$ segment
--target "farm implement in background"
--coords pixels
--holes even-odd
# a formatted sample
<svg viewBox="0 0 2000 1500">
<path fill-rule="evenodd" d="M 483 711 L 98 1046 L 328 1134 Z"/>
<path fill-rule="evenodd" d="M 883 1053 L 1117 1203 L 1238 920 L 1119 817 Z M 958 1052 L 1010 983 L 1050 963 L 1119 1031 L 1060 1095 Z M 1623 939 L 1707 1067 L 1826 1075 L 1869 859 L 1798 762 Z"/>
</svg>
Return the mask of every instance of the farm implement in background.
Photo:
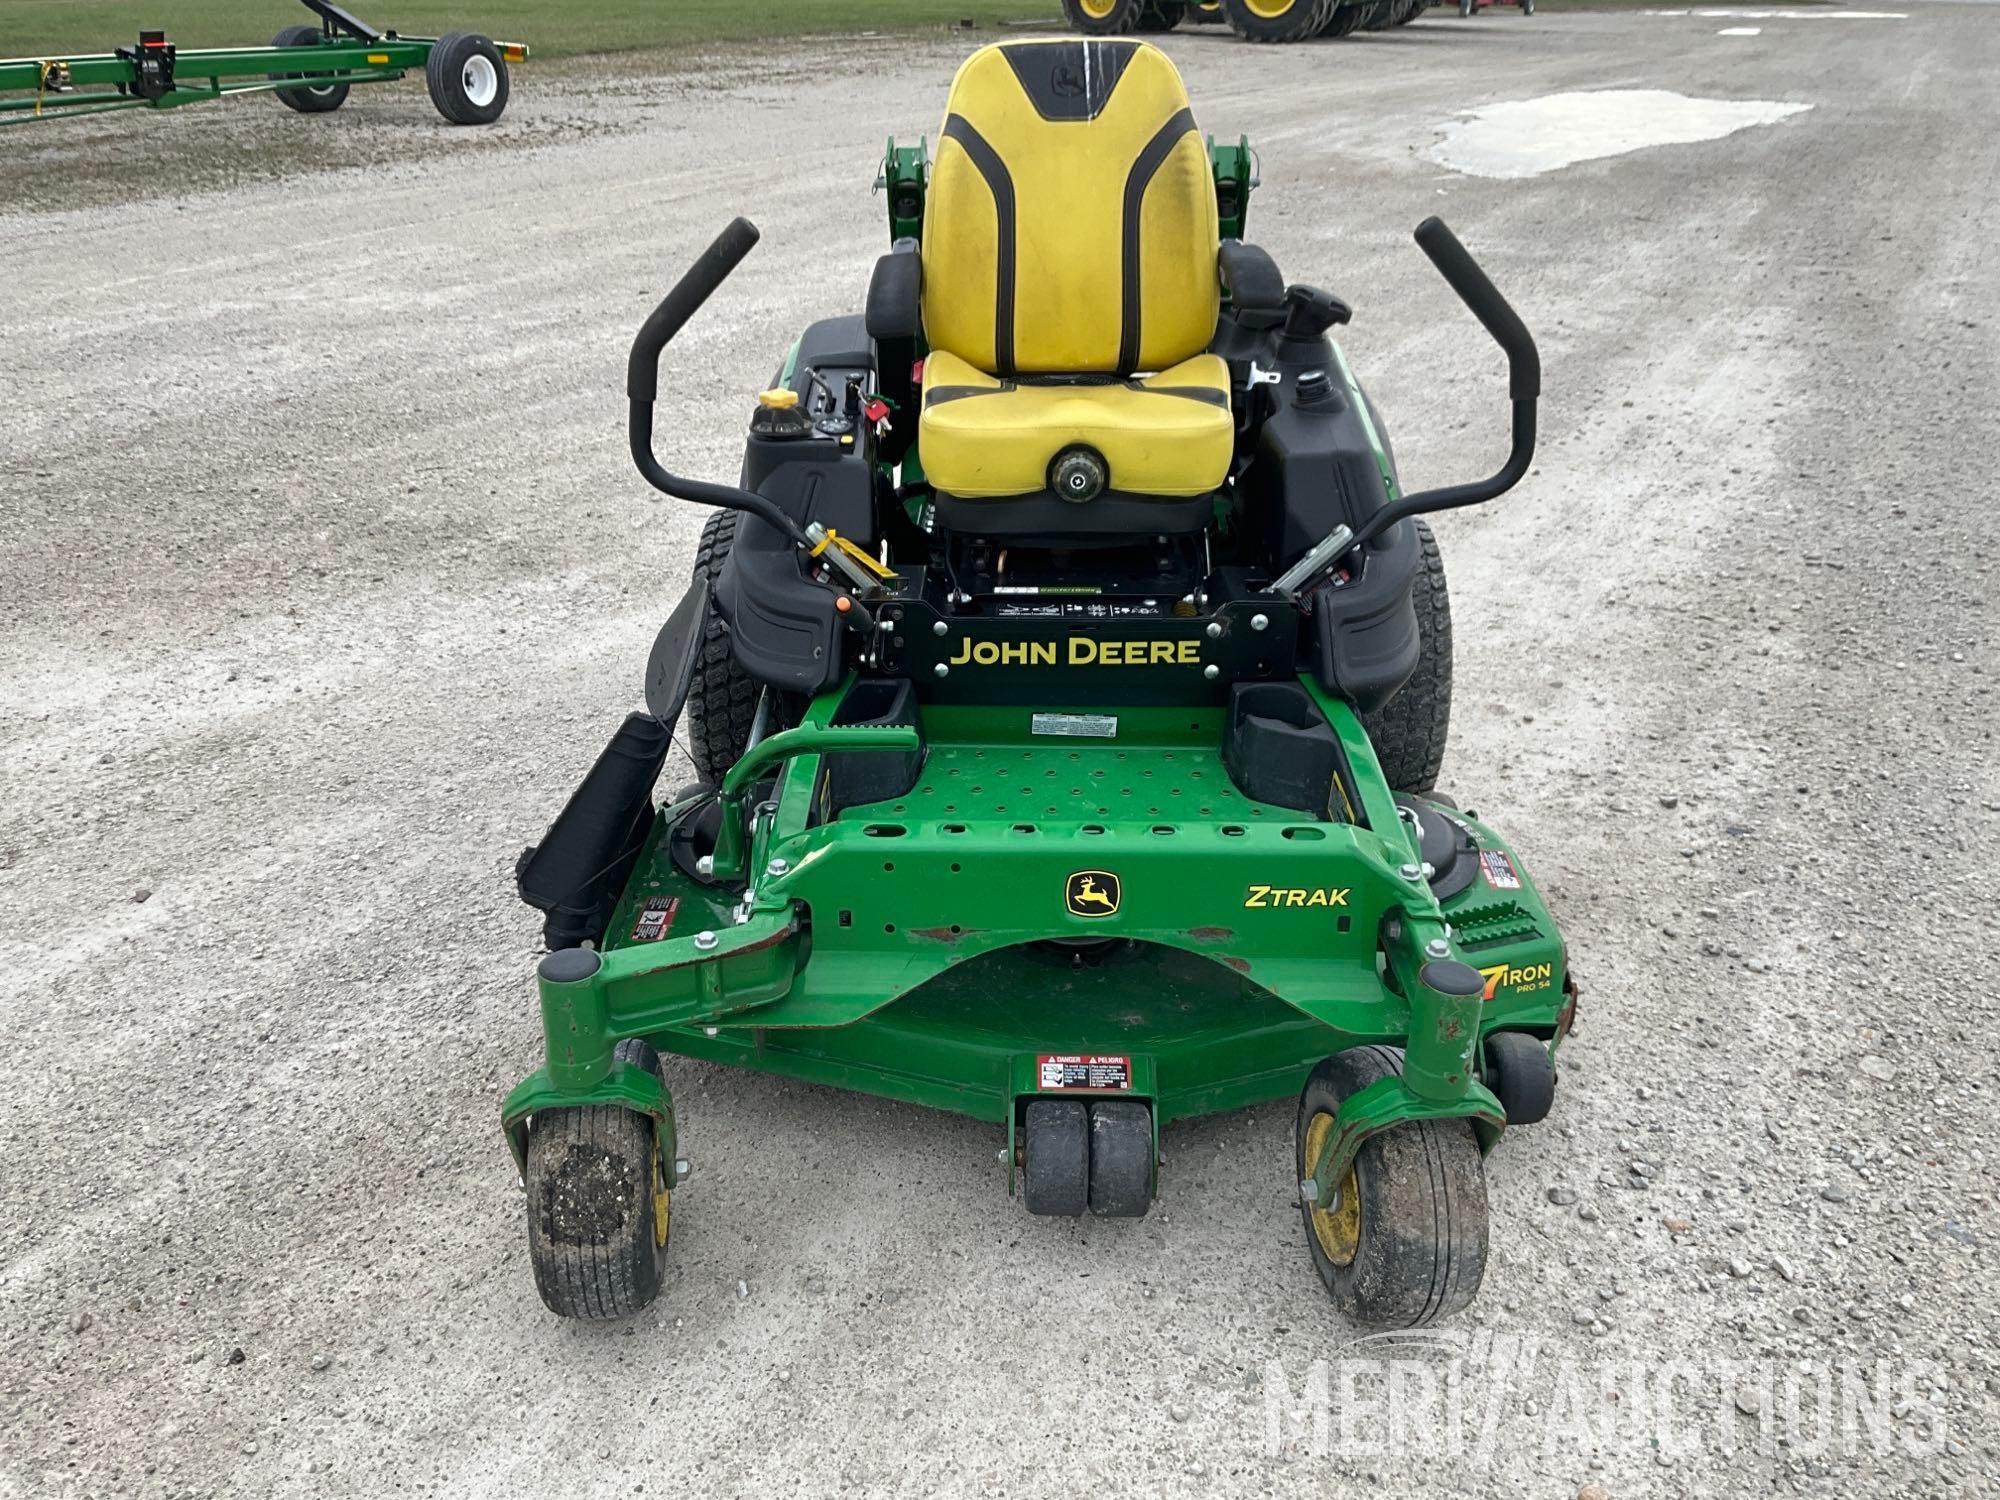
<svg viewBox="0 0 2000 1500">
<path fill-rule="evenodd" d="M 432 102 L 449 123 L 471 125 L 492 123 L 503 113 L 509 97 L 509 64 L 527 59 L 528 46 L 459 31 L 434 38 L 407 37 L 371 26 L 329 0 L 301 0 L 320 20 L 282 29 L 268 46 L 180 50 L 162 31 L 142 30 L 135 46 L 101 54 L 0 60 L 0 125 L 133 108 L 167 109 L 244 93 L 269 92 L 294 112 L 319 115 L 340 108 L 354 85 L 400 80 L 411 70 L 422 70 Z"/>
</svg>

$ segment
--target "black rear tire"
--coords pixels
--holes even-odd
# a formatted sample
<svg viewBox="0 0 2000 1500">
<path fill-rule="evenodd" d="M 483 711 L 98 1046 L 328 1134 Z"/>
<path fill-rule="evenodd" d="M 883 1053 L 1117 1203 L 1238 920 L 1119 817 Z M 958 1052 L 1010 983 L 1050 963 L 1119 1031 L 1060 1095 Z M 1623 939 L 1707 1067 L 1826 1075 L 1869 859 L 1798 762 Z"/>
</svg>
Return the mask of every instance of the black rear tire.
<svg viewBox="0 0 2000 1500">
<path fill-rule="evenodd" d="M 1482 1281 L 1488 1246 L 1488 1214 L 1483 1164 L 1471 1126 L 1464 1120 L 1408 1121 L 1364 1140 L 1334 1208 L 1321 1215 L 1309 1202 L 1301 1204 L 1308 1250 L 1334 1305 L 1353 1320 L 1375 1328 L 1420 1328 L 1461 1310 L 1473 1300 Z M 1386 1046 L 1362 1046 L 1327 1058 L 1311 1074 L 1299 1100 L 1295 1146 L 1296 1176 L 1303 1181 L 1315 1118 L 1336 1116 L 1341 1103 L 1370 1084 L 1402 1072 L 1402 1052 Z"/>
<path fill-rule="evenodd" d="M 1419 17 L 1427 7 L 1429 0 L 1405 0 L 1404 4 L 1399 7 L 1391 23 L 1395 28 L 1409 24 Z"/>
<path fill-rule="evenodd" d="M 1326 22 L 1329 0 L 1293 0 L 1280 11 L 1272 12 L 1284 0 L 1256 0 L 1264 13 L 1251 9 L 1251 0 L 1221 0 L 1229 26 L 1239 37 L 1258 43 L 1290 43 L 1305 40 L 1318 34 Z"/>
<path fill-rule="evenodd" d="M 667 1252 L 673 1165 L 661 1160 L 653 1119 L 620 1105 L 543 1110 L 530 1120 L 526 1172 L 529 1251 L 538 1290 L 546 1306 L 560 1316 L 586 1320 L 618 1319 L 641 1311 L 658 1296 Z M 659 1060 L 646 1042 L 629 1039 L 619 1043 L 614 1056 L 659 1074 Z"/>
<path fill-rule="evenodd" d="M 1422 554 L 1411 591 L 1420 636 L 1419 659 L 1411 676 L 1389 701 L 1362 718 L 1391 789 L 1426 796 L 1434 787 L 1442 767 L 1448 737 L 1453 676 L 1451 615 L 1447 583 L 1440 549 L 1425 518 L 1414 519 Z"/>
<path fill-rule="evenodd" d="M 1091 1214 L 1102 1217 L 1144 1218 L 1153 1198 L 1154 1164 L 1152 1120 L 1149 1106 L 1136 1100 L 1098 1102 L 1090 1107 L 1090 1132 L 1088 1197 Z"/>
<path fill-rule="evenodd" d="M 1071 29 L 1088 35 L 1107 36 L 1148 29 L 1143 23 L 1143 14 L 1150 8 L 1146 0 L 1062 0 L 1063 13 Z"/>
<path fill-rule="evenodd" d="M 706 621 L 685 709 L 691 757 L 700 780 L 717 786 L 746 749 L 762 687 L 734 659 L 728 627 L 713 607 Z M 707 578 L 712 589 L 719 579 L 736 534 L 739 512 L 717 509 L 704 524 L 692 571 L 696 584 Z"/>
<path fill-rule="evenodd" d="M 438 38 L 426 60 L 426 84 L 433 103 L 445 120 L 458 125 L 484 125 L 496 121 L 504 111 L 511 92 L 506 60 L 492 41 L 479 34 L 452 32 Z"/>
<path fill-rule="evenodd" d="M 339 108 L 348 96 L 351 87 L 344 83 L 318 83 L 306 88 L 275 90 L 275 97 L 283 106 L 303 114 L 328 113 Z M 322 36 L 321 28 L 309 24 L 285 27 L 272 38 L 271 46 L 285 48 L 316 45 Z M 331 75 L 310 73 L 270 74 L 273 81 L 326 78 Z"/>
<path fill-rule="evenodd" d="M 1025 1105 L 1022 1127 L 1022 1188 L 1024 1205 L 1033 1215 L 1082 1216 L 1089 1202 L 1091 1132 L 1085 1103 L 1070 1099 L 1036 1099 Z"/>
</svg>

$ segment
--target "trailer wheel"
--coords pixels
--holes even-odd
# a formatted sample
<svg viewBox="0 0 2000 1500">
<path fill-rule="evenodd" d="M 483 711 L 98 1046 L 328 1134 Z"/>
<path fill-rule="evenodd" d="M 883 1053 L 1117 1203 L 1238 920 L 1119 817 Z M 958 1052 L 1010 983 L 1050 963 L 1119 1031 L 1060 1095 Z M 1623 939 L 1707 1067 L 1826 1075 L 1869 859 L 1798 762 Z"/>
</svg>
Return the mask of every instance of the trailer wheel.
<svg viewBox="0 0 2000 1500">
<path fill-rule="evenodd" d="M 1263 43 L 1289 43 L 1305 40 L 1317 34 L 1325 24 L 1331 8 L 1328 0 L 1222 0 L 1224 12 L 1232 31 L 1247 40 Z"/>
<path fill-rule="evenodd" d="M 653 1120 L 618 1104 L 544 1110 L 530 1121 L 526 1161 L 528 1240 L 537 1289 L 550 1310 L 563 1317 L 600 1320 L 630 1316 L 651 1303 L 659 1291 L 670 1231 L 671 1166 L 661 1160 Z M 618 1044 L 615 1057 L 659 1073 L 658 1056 L 646 1042 L 631 1038 Z"/>
<path fill-rule="evenodd" d="M 326 113 L 338 109 L 346 100 L 350 91 L 349 84 L 335 82 L 324 82 L 301 88 L 276 90 L 274 95 L 281 104 L 297 112 L 308 114 Z M 309 25 L 295 25 L 280 30 L 272 39 L 271 46 L 282 48 L 316 45 L 322 36 L 321 28 Z M 323 79 L 332 76 L 324 73 L 288 73 L 271 75 L 272 82 L 296 79 Z"/>
<path fill-rule="evenodd" d="M 1145 0 L 1062 0 L 1063 13 L 1070 29 L 1090 35 L 1118 35 L 1144 28 L 1141 14 L 1150 8 Z"/>
<path fill-rule="evenodd" d="M 1355 1321 L 1377 1328 L 1423 1327 L 1468 1306 L 1481 1284 L 1488 1246 L 1487 1199 L 1482 1159 L 1469 1122 L 1462 1120 L 1417 1120 L 1378 1133 L 1364 1140 L 1330 1210 L 1301 1201 L 1307 1246 L 1316 1269 L 1334 1304 Z M 1296 1141 L 1297 1176 L 1303 1181 L 1309 1160 L 1333 1128 L 1340 1103 L 1374 1082 L 1401 1073 L 1402 1053 L 1385 1046 L 1361 1046 L 1325 1059 L 1312 1073 L 1299 1099 Z"/>
<path fill-rule="evenodd" d="M 510 87 L 506 61 L 494 43 L 482 35 L 452 32 L 437 39 L 426 60 L 426 82 L 431 99 L 443 117 L 457 125 L 485 125 L 498 119 L 508 103 Z"/>
</svg>

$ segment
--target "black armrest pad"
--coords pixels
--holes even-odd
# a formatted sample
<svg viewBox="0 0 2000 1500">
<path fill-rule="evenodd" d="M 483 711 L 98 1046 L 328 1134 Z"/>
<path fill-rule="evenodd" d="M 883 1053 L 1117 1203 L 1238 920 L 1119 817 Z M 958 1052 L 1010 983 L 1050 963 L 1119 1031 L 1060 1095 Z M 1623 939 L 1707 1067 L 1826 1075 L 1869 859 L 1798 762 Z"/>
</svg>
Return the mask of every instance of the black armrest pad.
<svg viewBox="0 0 2000 1500">
<path fill-rule="evenodd" d="M 878 343 L 915 340 L 921 330 L 921 263 L 919 255 L 913 248 L 894 250 L 878 259 L 872 275 L 865 308 L 865 324 L 868 335 Z"/>
<path fill-rule="evenodd" d="M 1219 246 L 1219 266 L 1223 292 L 1232 306 L 1240 311 L 1281 313 L 1284 309 L 1286 285 L 1272 257 L 1260 247 L 1229 239 Z"/>
</svg>

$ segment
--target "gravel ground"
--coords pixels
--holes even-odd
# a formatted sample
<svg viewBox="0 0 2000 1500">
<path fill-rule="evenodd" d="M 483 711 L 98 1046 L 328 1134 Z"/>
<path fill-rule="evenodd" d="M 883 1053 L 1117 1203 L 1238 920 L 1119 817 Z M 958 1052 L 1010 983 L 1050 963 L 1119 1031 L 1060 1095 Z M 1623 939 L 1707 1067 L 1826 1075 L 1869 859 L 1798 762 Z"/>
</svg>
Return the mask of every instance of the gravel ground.
<svg viewBox="0 0 2000 1500">
<path fill-rule="evenodd" d="M 733 211 L 760 222 L 766 242 L 674 349 L 660 426 L 684 471 L 732 474 L 746 397 L 806 319 L 856 306 L 883 232 L 866 186 L 883 136 L 933 130 L 960 39 L 800 48 L 620 75 L 529 69 L 498 131 L 444 130 L 416 87 L 367 92 L 318 122 L 252 102 L 7 135 L 0 165 L 0 270 L 10 369 L 0 407 L 0 1143 L 0 1492 L 12 1495 L 1110 1493 L 1570 1496 L 1994 1493 L 2000 1345 L 1994 1116 L 1999 1005 L 1979 958 L 1997 923 L 1979 887 L 1997 864 L 1993 618 L 2000 330 L 1992 10 L 1917 2 L 1902 20 L 1505 13 L 1278 51 L 1173 35 L 1206 128 L 1254 136 L 1266 176 L 1251 227 L 1292 275 L 1333 285 L 1358 309 L 1347 343 L 1419 484 L 1484 472 L 1504 441 L 1499 360 L 1406 238 L 1425 213 L 1445 213 L 1540 334 L 1548 376 L 1537 471 L 1503 503 L 1438 520 L 1459 607 L 1458 715 L 1445 786 L 1505 828 L 1549 889 L 1586 989 L 1554 1116 L 1491 1159 L 1495 1253 L 1474 1312 L 1428 1342 L 1361 1344 L 1325 1305 L 1300 1238 L 1284 1104 L 1173 1127 L 1156 1212 L 1136 1224 L 1034 1221 L 1005 1198 L 991 1129 L 937 1114 L 682 1062 L 670 1070 L 695 1175 L 677 1202 L 669 1285 L 653 1313 L 622 1328 L 559 1325 L 535 1299 L 497 1100 L 537 1059 L 533 915 L 513 902 L 509 873 L 636 694 L 646 645 L 684 577 L 700 514 L 650 505 L 622 450 L 621 360 L 649 301 Z M 1428 157 L 1443 123 L 1482 103 L 1607 86 L 1812 105 L 1780 123 L 1507 182 L 1457 176 Z M 1854 1359 L 1902 1384 L 1859 1444 L 1803 1439 L 1772 1372 Z M 1469 1430 L 1386 1439 L 1381 1385 L 1397 1373 L 1462 1405 Z M 1332 1381 L 1328 1440 L 1312 1433 L 1313 1360 Z"/>
</svg>

